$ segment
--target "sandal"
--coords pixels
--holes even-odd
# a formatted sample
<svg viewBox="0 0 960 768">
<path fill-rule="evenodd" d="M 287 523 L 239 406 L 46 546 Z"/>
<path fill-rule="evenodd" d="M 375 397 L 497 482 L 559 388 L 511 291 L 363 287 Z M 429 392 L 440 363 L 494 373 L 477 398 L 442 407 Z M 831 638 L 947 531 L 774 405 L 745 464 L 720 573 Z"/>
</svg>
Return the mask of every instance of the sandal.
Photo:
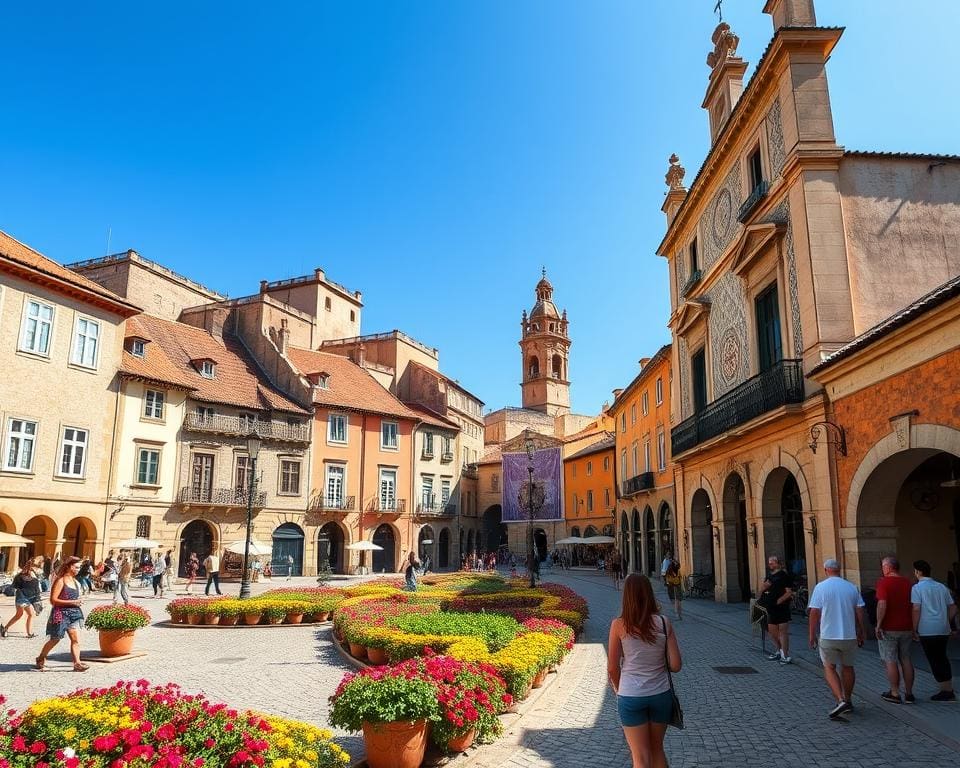
<svg viewBox="0 0 960 768">
<path fill-rule="evenodd" d="M 30 633 L 25 636 L 29 639 L 35 638 L 37 635 L 34 633 Z"/>
<path fill-rule="evenodd" d="M 38 656 L 35 660 L 35 665 L 37 669 L 41 671 L 44 669 L 45 661 L 44 657 Z"/>
<path fill-rule="evenodd" d="M 74 664 L 73 670 L 76 672 L 84 672 L 89 669 L 89 665 L 82 663 Z"/>
</svg>

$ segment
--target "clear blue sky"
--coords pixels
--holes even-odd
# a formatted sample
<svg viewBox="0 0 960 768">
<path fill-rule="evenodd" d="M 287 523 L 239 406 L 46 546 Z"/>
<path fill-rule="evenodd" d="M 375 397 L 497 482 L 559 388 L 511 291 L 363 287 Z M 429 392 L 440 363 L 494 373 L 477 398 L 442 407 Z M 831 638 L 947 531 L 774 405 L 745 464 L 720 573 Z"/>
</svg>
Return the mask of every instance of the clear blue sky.
<svg viewBox="0 0 960 768">
<path fill-rule="evenodd" d="M 364 333 L 399 328 L 441 350 L 441 367 L 493 407 L 520 404 L 519 320 L 545 264 L 574 336 L 570 367 L 574 410 L 591 413 L 636 374 L 638 360 L 669 340 L 666 264 L 653 253 L 663 234 L 663 177 L 671 151 L 679 153 L 691 180 L 707 150 L 707 119 L 700 106 L 707 80 L 714 0 L 641 1 L 637 0 L 422 0 L 344 3 L 19 3 L 5 8 L 0 141 L 0 227 L 63 262 L 104 255 L 108 228 L 112 228 L 111 251 L 130 248 L 233 296 L 256 292 L 259 280 L 290 277 L 323 265 L 331 278 L 365 294 Z M 956 42 L 960 4 L 953 0 L 918 2 L 819 0 L 819 23 L 848 27 L 828 67 L 838 140 L 849 148 L 957 153 Z M 724 15 L 741 38 L 740 53 L 754 66 L 773 33 L 761 0 L 725 0 Z"/>
</svg>

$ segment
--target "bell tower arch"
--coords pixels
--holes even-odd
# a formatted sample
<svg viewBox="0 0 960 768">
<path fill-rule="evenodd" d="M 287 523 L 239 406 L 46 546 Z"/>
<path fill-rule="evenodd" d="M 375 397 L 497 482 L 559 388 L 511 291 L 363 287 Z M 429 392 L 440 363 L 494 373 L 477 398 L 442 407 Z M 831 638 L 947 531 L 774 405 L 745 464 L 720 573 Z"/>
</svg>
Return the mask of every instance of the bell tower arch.
<svg viewBox="0 0 960 768">
<path fill-rule="evenodd" d="M 529 315 L 525 309 L 522 316 L 520 345 L 522 364 L 522 404 L 524 408 L 540 411 L 552 416 L 569 413 L 570 409 L 568 363 L 570 342 L 566 309 L 559 313 L 553 301 L 553 288 L 543 269 L 541 279 L 536 286 L 536 301 Z"/>
</svg>

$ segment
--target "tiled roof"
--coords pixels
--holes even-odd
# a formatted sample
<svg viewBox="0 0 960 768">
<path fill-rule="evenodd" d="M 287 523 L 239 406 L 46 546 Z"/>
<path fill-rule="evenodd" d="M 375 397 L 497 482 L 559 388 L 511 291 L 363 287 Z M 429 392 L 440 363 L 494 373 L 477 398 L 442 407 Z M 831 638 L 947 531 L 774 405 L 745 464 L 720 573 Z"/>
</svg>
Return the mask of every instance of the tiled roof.
<svg viewBox="0 0 960 768">
<path fill-rule="evenodd" d="M 444 429 L 449 430 L 460 431 L 459 425 L 445 418 L 428 407 L 418 403 L 410 403 L 408 402 L 403 404 L 416 413 L 420 420 L 427 424 Z"/>
<path fill-rule="evenodd" d="M 593 444 L 579 451 L 564 459 L 566 461 L 607 450 L 612 450 L 615 446 L 615 436 L 611 433 L 607 432 L 605 437 Z"/>
<path fill-rule="evenodd" d="M 5 259 L 10 262 L 11 266 L 25 268 L 32 272 L 38 272 L 50 277 L 60 283 L 64 283 L 99 303 L 107 303 L 116 312 L 126 317 L 141 311 L 138 307 L 91 280 L 76 273 L 17 240 L 4 232 L 0 231 L 0 263 Z"/>
<path fill-rule="evenodd" d="M 433 374 L 439 378 L 443 379 L 451 385 L 462 391 L 481 404 L 481 406 L 485 404 L 481 399 L 465 388 L 462 384 L 440 372 L 422 364 L 412 359 L 409 364 L 416 367 Z"/>
<path fill-rule="evenodd" d="M 857 150 L 846 150 L 843 155 L 848 156 L 870 158 L 911 159 L 916 159 L 946 161 L 960 161 L 960 155 L 954 154 L 921 153 L 907 152 L 879 151 Z"/>
<path fill-rule="evenodd" d="M 929 311 L 960 295 L 960 275 L 958 275 L 862 334 L 834 352 L 811 369 L 810 373 L 813 374 L 851 355 Z"/>
<path fill-rule="evenodd" d="M 643 381 L 647 376 L 664 357 L 669 357 L 671 352 L 671 344 L 666 344 L 661 347 L 620 394 L 613 402 L 610 407 L 611 412 L 616 407 L 618 403 L 629 397 L 636 385 Z"/>
<path fill-rule="evenodd" d="M 271 385 L 256 363 L 239 341 L 229 336 L 218 339 L 203 329 L 146 315 L 138 315 L 127 322 L 127 335 L 147 339 L 145 358 L 141 359 L 124 350 L 120 374 L 167 383 L 191 390 L 190 396 L 197 400 L 259 410 L 277 410 L 304 414 L 309 413 Z M 217 363 L 213 379 L 205 378 L 190 361 L 209 358 Z"/>
<path fill-rule="evenodd" d="M 401 402 L 368 373 L 346 357 L 334 354 L 303 349 L 292 348 L 287 351 L 287 357 L 300 372 L 305 375 L 324 372 L 329 375 L 327 388 L 314 387 L 314 404 L 319 405 L 419 420 L 420 416 Z"/>
<path fill-rule="evenodd" d="M 491 445 L 485 449 L 484 453 L 477 463 L 480 464 L 491 464 L 496 463 L 498 464 L 502 462 L 502 451 L 500 445 Z"/>
</svg>

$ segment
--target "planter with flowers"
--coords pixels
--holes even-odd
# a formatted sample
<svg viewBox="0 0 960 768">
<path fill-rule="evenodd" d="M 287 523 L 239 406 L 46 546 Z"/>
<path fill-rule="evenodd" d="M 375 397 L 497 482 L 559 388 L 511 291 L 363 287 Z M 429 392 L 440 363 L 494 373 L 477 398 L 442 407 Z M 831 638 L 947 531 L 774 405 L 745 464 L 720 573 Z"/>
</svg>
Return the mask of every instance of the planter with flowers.
<svg viewBox="0 0 960 768">
<path fill-rule="evenodd" d="M 98 630 L 100 647 L 102 656 L 109 658 L 127 655 L 132 651 L 135 630 L 150 625 L 150 614 L 145 610 L 137 606 L 123 604 L 99 606 L 90 611 L 84 620 L 87 628 Z"/>
<path fill-rule="evenodd" d="M 239 620 L 244 607 L 241 601 L 233 599 L 226 599 L 217 602 L 216 610 L 219 616 L 219 625 L 224 626 L 233 626 L 237 624 Z"/>
</svg>

